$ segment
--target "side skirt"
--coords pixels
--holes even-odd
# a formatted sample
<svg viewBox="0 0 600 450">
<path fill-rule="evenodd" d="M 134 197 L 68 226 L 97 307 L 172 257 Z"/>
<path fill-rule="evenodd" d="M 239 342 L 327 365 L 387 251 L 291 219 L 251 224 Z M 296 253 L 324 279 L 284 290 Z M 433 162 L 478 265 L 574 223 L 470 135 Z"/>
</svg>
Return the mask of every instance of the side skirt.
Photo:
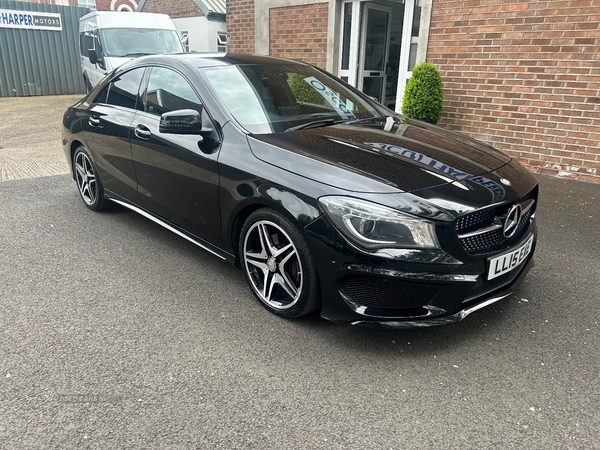
<svg viewBox="0 0 600 450">
<path fill-rule="evenodd" d="M 175 226 L 168 223 L 162 220 L 150 213 L 138 207 L 126 202 L 113 198 L 109 198 L 109 200 L 129 209 L 147 218 L 161 226 L 183 238 L 223 260 L 233 263 L 235 262 L 235 257 L 206 242 L 202 242 L 192 237 Z"/>
</svg>

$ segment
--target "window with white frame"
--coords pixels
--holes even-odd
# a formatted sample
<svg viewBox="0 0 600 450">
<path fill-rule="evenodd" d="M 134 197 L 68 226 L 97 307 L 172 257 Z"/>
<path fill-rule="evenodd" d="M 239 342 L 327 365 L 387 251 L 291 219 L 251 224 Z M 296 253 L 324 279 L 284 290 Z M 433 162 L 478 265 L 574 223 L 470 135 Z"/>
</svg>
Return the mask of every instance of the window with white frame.
<svg viewBox="0 0 600 450">
<path fill-rule="evenodd" d="M 190 51 L 189 46 L 189 32 L 187 31 L 181 31 L 180 34 L 180 42 L 181 42 L 185 52 L 189 52 Z"/>
<path fill-rule="evenodd" d="M 227 52 L 227 36 L 225 32 L 217 32 L 217 51 L 220 52 Z"/>
<path fill-rule="evenodd" d="M 96 0 L 78 0 L 78 1 L 77 5 L 80 7 L 86 7 L 95 10 L 96 8 Z"/>
</svg>

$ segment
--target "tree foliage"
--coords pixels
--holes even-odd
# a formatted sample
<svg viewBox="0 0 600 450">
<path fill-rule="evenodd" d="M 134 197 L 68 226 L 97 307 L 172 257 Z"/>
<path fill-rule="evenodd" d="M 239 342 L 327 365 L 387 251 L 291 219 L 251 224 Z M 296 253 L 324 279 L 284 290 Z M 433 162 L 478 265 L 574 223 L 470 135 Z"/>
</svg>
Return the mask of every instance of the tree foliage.
<svg viewBox="0 0 600 450">
<path fill-rule="evenodd" d="M 402 113 L 408 117 L 432 123 L 437 123 L 442 114 L 443 108 L 443 93 L 442 80 L 439 72 L 433 64 L 423 62 L 417 65 L 413 70 L 412 75 L 406 87 L 403 99 L 402 108 Z"/>
<path fill-rule="evenodd" d="M 321 104 L 323 101 L 323 99 L 319 93 L 310 85 L 303 79 L 306 78 L 302 75 L 297 73 L 293 73 L 290 77 L 290 87 L 295 96 L 297 101 L 301 102 L 317 104 Z"/>
</svg>

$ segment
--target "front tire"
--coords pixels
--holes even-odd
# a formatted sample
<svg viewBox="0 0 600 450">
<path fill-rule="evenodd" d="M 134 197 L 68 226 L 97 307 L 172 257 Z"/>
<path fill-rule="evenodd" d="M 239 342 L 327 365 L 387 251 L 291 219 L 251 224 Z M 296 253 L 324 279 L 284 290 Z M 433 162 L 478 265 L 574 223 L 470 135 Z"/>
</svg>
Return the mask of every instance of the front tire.
<svg viewBox="0 0 600 450">
<path fill-rule="evenodd" d="M 109 207 L 109 201 L 104 196 L 104 191 L 102 183 L 98 176 L 98 172 L 90 157 L 88 152 L 83 146 L 79 146 L 75 151 L 73 157 L 73 170 L 79 193 L 85 205 L 91 210 L 98 211 L 105 209 Z"/>
<path fill-rule="evenodd" d="M 263 306 L 273 313 L 285 318 L 296 318 L 309 313 L 319 306 L 319 292 L 317 270 L 306 242 L 299 229 L 285 216 L 272 208 L 264 208 L 256 211 L 250 215 L 242 227 L 239 244 L 241 263 L 246 279 L 255 296 Z"/>
</svg>

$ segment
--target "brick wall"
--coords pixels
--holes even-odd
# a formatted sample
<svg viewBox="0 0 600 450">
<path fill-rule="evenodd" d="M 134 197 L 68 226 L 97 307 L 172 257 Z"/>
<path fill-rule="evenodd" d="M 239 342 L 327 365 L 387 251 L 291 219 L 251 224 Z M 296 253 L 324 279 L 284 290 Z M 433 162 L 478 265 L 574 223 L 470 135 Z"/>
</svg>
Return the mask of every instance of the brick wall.
<svg viewBox="0 0 600 450">
<path fill-rule="evenodd" d="M 204 15 L 197 5 L 195 4 L 193 0 L 147 0 L 143 8 L 142 12 L 158 13 L 167 14 L 172 18 L 178 18 L 199 17 Z"/>
<path fill-rule="evenodd" d="M 316 4 L 274 8 L 270 8 L 270 55 L 298 59 L 314 64 L 322 68 L 326 68 L 328 20 L 328 2 Z"/>
<path fill-rule="evenodd" d="M 120 7 L 124 6 L 128 6 L 132 11 L 136 11 L 137 7 L 141 0 L 116 0 L 113 6 L 112 10 L 118 11 Z M 96 0 L 96 9 L 99 11 L 111 11 L 111 6 L 112 0 Z M 78 6 L 78 0 L 68 0 L 68 6 Z M 48 4 L 52 1 L 48 0 Z M 148 3 L 151 1 L 149 0 Z"/>
<path fill-rule="evenodd" d="M 255 35 L 254 31 L 255 27 L 254 4 L 254 0 L 227 0 L 227 8 L 226 23 L 228 35 L 228 51 L 239 53 L 255 53 Z"/>
<path fill-rule="evenodd" d="M 527 165 L 531 170 L 600 182 L 600 0 L 523 1 L 509 0 L 434 0 L 427 56 L 427 61 L 439 67 L 444 81 L 445 111 L 440 123 L 492 144 Z"/>
</svg>

